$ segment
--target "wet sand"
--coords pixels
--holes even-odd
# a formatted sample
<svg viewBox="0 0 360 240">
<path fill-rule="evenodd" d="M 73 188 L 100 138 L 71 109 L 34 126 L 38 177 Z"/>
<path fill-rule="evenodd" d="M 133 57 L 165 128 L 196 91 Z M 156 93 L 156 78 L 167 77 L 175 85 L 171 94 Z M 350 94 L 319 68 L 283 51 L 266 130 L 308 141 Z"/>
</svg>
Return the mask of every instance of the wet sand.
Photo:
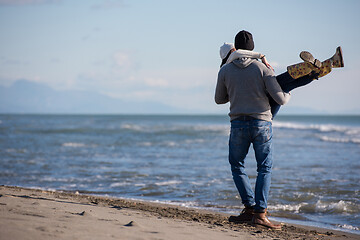
<svg viewBox="0 0 360 240">
<path fill-rule="evenodd" d="M 278 239 L 301 239 L 305 240 L 312 239 L 326 239 L 331 240 L 360 239 L 360 235 L 312 227 L 298 226 L 284 223 L 282 231 L 276 231 L 255 227 L 248 224 L 236 224 L 228 222 L 229 215 L 201 210 L 148 202 L 88 195 L 56 191 L 47 191 L 5 186 L 0 186 L 0 240 L 11 239 L 126 239 L 202 239 L 206 240 L 217 239 L 225 240 L 230 239 Z"/>
</svg>

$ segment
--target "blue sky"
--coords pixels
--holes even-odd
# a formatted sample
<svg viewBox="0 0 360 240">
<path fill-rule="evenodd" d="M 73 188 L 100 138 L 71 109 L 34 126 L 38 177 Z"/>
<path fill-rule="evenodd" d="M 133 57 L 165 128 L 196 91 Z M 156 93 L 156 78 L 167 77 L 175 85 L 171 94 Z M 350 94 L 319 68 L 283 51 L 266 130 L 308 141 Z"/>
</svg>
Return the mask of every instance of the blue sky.
<svg viewBox="0 0 360 240">
<path fill-rule="evenodd" d="M 220 62 L 219 55 L 219 47 L 225 42 L 233 42 L 234 37 L 239 30 L 246 29 L 254 35 L 255 51 L 265 54 L 275 69 L 276 75 L 286 71 L 286 66 L 301 61 L 298 56 L 302 50 L 308 50 L 317 58 L 324 60 L 332 56 L 337 46 L 342 46 L 345 62 L 345 68 L 335 70 L 327 76 L 303 88 L 294 90 L 291 101 L 283 109 L 285 113 L 287 108 L 310 108 L 320 112 L 335 113 L 351 113 L 360 114 L 360 27 L 360 1 L 355 0 L 335 1 L 327 0 L 279 1 L 200 0 L 196 1 L 142 0 L 0 0 L 0 85 L 8 86 L 20 78 L 46 84 L 57 90 L 73 90 L 94 91 L 116 98 L 137 101 L 155 101 L 193 112 L 209 113 L 228 112 L 228 105 L 219 106 L 214 103 L 213 96 Z"/>
</svg>

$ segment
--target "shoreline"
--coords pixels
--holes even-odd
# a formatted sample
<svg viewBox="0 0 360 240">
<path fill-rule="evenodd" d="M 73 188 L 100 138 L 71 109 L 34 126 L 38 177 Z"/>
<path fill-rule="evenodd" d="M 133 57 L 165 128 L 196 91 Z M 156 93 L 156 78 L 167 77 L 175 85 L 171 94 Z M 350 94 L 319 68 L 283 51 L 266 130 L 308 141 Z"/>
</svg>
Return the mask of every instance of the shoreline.
<svg viewBox="0 0 360 240">
<path fill-rule="evenodd" d="M 229 214 L 194 208 L 184 207 L 168 204 L 91 195 L 59 191 L 49 191 L 45 190 L 1 185 L 0 190 L 0 239 L 67 239 L 72 236 L 77 236 L 78 239 L 88 239 L 89 235 L 104 239 L 149 239 L 153 238 L 160 239 L 235 239 L 296 239 L 323 239 L 331 240 L 360 239 L 360 235 L 347 232 L 293 224 L 285 223 L 281 232 L 262 228 L 257 228 L 249 224 L 236 224 L 228 222 Z"/>
</svg>

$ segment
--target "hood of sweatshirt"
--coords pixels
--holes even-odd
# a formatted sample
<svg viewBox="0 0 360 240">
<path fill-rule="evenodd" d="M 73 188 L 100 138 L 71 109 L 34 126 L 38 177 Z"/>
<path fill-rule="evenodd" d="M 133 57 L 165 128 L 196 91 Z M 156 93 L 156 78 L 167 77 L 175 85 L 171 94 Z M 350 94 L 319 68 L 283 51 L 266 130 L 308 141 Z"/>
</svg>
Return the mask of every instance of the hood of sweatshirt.
<svg viewBox="0 0 360 240">
<path fill-rule="evenodd" d="M 249 66 L 249 65 L 255 61 L 257 61 L 257 60 L 252 58 L 248 58 L 242 57 L 244 58 L 240 58 L 232 61 L 232 63 L 236 65 L 237 67 L 241 68 L 245 68 Z"/>
</svg>

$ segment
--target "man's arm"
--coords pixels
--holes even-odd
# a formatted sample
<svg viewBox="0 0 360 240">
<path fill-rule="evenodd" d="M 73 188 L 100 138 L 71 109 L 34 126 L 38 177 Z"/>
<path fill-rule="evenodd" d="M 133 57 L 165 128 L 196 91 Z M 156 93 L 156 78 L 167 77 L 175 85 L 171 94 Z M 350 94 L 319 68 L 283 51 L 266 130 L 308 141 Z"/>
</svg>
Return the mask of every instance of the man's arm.
<svg viewBox="0 0 360 240">
<path fill-rule="evenodd" d="M 218 76 L 217 83 L 215 93 L 215 102 L 218 104 L 224 104 L 228 102 L 229 100 L 229 99 L 226 86 L 225 84 L 225 80 L 224 76 L 223 71 L 222 72 L 220 68 L 219 74 L 218 72 Z"/>
<path fill-rule="evenodd" d="M 283 92 L 283 91 L 277 81 L 275 76 L 271 76 L 267 75 L 268 76 L 264 76 L 264 80 L 266 88 L 271 97 L 279 104 L 282 105 L 286 104 L 290 99 L 290 93 Z"/>
</svg>

